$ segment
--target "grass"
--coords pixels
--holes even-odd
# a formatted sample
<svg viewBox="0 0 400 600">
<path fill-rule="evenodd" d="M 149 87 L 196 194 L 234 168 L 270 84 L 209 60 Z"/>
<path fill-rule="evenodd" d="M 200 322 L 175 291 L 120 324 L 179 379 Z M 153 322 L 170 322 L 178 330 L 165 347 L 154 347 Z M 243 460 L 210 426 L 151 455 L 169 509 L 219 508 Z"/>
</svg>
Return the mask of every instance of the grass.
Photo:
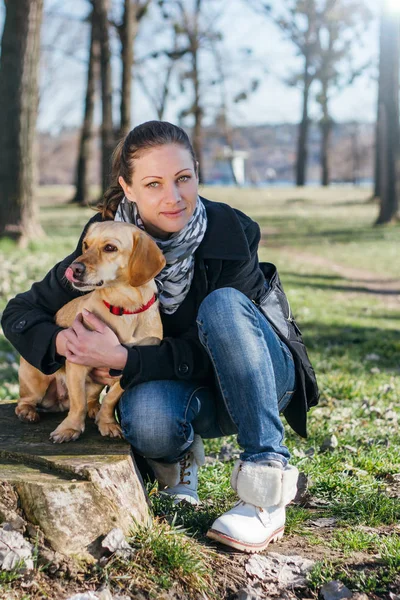
<svg viewBox="0 0 400 600">
<path fill-rule="evenodd" d="M 304 335 L 321 387 L 321 402 L 310 414 L 308 440 L 301 440 L 287 427 L 286 442 L 293 456 L 292 462 L 308 476 L 310 502 L 288 508 L 284 551 L 302 554 L 305 545 L 317 562 L 309 577 L 310 594 L 316 593 L 325 582 L 338 578 L 351 589 L 386 597 L 391 592 L 400 594 L 400 435 L 399 431 L 400 359 L 400 262 L 397 257 L 400 244 L 400 226 L 372 227 L 378 208 L 368 200 L 369 190 L 335 187 L 328 191 L 315 188 L 244 190 L 217 188 L 201 190 L 204 196 L 230 203 L 257 219 L 263 231 L 259 258 L 277 263 L 287 293 Z M 200 509 L 189 506 L 178 509 L 153 491 L 151 497 L 155 519 L 154 528 L 137 530 L 129 541 L 137 551 L 130 560 L 112 560 L 98 576 L 118 590 L 128 589 L 132 582 L 155 595 L 178 586 L 190 597 L 228 597 L 218 584 L 218 574 L 227 568 L 222 553 L 211 551 L 205 535 L 211 521 L 233 504 L 234 496 L 229 483 L 232 461 L 222 462 L 217 458 L 200 470 L 200 495 L 204 503 Z M 42 190 L 41 219 L 48 236 L 21 252 L 7 241 L 0 242 L 0 308 L 17 292 L 26 289 L 54 263 L 72 250 L 83 225 L 92 213 L 91 209 L 79 209 L 52 201 L 58 190 Z M 16 353 L 0 335 L 0 398 L 17 398 Z M 217 457 L 223 444 L 236 444 L 232 438 L 206 441 L 207 453 Z M 335 517 L 334 526 L 321 529 L 312 524 L 318 517 Z M 321 446 L 325 438 L 335 434 L 338 446 L 330 451 L 322 451 Z"/>
</svg>

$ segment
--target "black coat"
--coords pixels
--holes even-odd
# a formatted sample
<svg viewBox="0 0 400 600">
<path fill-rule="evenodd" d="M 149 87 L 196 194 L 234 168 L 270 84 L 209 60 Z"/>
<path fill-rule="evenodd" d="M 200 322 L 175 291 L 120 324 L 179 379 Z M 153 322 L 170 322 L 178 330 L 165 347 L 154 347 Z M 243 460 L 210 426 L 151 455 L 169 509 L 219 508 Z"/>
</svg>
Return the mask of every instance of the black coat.
<svg viewBox="0 0 400 600">
<path fill-rule="evenodd" d="M 199 306 L 206 295 L 218 288 L 231 287 L 239 290 L 252 300 L 258 301 L 265 290 L 265 278 L 259 266 L 257 252 L 260 239 L 259 225 L 243 213 L 225 204 L 202 199 L 206 208 L 208 223 L 206 233 L 195 254 L 195 271 L 190 291 L 177 311 L 171 315 L 162 314 L 164 338 L 160 346 L 148 346 L 129 348 L 127 363 L 122 374 L 121 384 L 124 389 L 143 382 L 155 380 L 197 380 L 207 383 L 215 382 L 211 362 L 198 337 L 196 319 Z M 56 354 L 55 338 L 61 328 L 54 323 L 54 314 L 67 302 L 80 295 L 64 277 L 65 270 L 74 259 L 82 253 L 82 242 L 89 224 L 103 220 L 97 213 L 86 225 L 75 251 L 52 269 L 41 282 L 35 283 L 29 291 L 18 295 L 7 304 L 2 317 L 2 326 L 6 336 L 22 356 L 31 364 L 46 374 L 51 374 L 62 366 L 64 359 Z"/>
</svg>

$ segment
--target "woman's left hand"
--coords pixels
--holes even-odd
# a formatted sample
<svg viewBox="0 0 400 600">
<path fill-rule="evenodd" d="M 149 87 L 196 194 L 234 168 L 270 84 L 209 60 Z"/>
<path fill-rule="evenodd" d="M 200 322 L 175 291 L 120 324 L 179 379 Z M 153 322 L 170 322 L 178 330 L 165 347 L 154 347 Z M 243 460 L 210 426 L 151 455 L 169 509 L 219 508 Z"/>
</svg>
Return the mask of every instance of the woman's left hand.
<svg viewBox="0 0 400 600">
<path fill-rule="evenodd" d="M 85 309 L 83 309 L 83 314 L 78 314 L 70 329 L 66 331 L 67 341 L 66 348 L 67 350 L 66 357 L 69 362 L 95 368 L 104 368 L 121 370 L 125 367 L 127 359 L 127 349 L 121 345 L 118 338 L 112 329 L 106 325 L 103 321 L 93 314 Z M 83 320 L 89 324 L 94 330 L 89 330 L 83 325 Z"/>
</svg>

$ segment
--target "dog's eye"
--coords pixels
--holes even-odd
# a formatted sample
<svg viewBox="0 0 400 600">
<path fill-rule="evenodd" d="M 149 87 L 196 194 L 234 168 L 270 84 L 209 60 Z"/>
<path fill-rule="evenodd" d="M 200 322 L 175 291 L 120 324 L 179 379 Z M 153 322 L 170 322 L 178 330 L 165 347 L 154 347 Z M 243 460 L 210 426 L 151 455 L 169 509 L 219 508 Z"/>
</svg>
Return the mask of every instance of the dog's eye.
<svg viewBox="0 0 400 600">
<path fill-rule="evenodd" d="M 85 252 L 88 248 L 88 244 L 85 242 L 83 242 L 82 247 Z"/>
<path fill-rule="evenodd" d="M 118 248 L 113 245 L 109 244 L 107 244 L 104 248 L 103 250 L 106 252 L 114 252 L 118 251 Z"/>
</svg>

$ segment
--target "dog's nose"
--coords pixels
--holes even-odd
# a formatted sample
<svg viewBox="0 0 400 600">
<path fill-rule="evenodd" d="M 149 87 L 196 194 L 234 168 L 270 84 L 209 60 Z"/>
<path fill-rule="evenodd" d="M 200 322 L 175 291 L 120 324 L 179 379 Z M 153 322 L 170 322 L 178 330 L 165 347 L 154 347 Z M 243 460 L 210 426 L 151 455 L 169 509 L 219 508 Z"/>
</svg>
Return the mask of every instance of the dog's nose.
<svg viewBox="0 0 400 600">
<path fill-rule="evenodd" d="M 70 266 L 73 272 L 74 278 L 78 280 L 82 279 L 85 272 L 86 268 L 84 264 L 79 262 L 75 262 L 70 265 Z"/>
</svg>

